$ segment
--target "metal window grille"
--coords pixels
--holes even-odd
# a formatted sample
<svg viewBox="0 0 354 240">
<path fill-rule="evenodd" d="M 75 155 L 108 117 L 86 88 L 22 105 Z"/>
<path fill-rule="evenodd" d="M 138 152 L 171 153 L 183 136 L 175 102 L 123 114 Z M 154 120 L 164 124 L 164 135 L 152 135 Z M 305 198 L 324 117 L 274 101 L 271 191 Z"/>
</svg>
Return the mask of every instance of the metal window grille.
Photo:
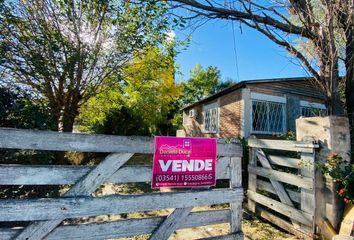
<svg viewBox="0 0 354 240">
<path fill-rule="evenodd" d="M 206 112 L 205 110 L 204 119 L 204 129 L 205 131 L 209 131 L 210 127 L 210 113 L 208 109 Z"/>
<path fill-rule="evenodd" d="M 211 108 L 213 109 L 209 109 L 204 112 L 204 130 L 207 132 L 216 132 L 217 130 L 217 109 L 215 108 Z"/>
<path fill-rule="evenodd" d="M 301 116 L 308 117 L 322 116 L 326 116 L 327 114 L 327 110 L 325 109 L 316 108 L 312 107 L 301 107 Z"/>
<path fill-rule="evenodd" d="M 252 100 L 252 132 L 257 133 L 284 133 L 285 128 L 284 124 L 285 118 L 285 103 L 279 103 L 266 101 Z"/>
<path fill-rule="evenodd" d="M 211 119 L 210 123 L 211 121 L 210 130 L 212 132 L 216 132 L 217 128 L 217 109 L 213 108 L 215 109 L 211 109 Z"/>
</svg>

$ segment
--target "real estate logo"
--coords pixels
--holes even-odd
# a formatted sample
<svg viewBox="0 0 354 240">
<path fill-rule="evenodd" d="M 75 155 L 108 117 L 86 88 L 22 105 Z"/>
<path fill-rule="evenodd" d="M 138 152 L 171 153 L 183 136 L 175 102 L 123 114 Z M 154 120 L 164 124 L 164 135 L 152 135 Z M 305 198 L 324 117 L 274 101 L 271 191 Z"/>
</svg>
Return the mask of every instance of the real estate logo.
<svg viewBox="0 0 354 240">
<path fill-rule="evenodd" d="M 178 155 L 176 154 L 190 156 L 191 154 L 191 141 L 190 139 L 186 139 L 184 140 L 183 141 L 183 145 L 181 145 L 171 146 L 167 144 L 163 144 L 163 145 L 159 147 L 159 153 L 161 154 Z"/>
</svg>

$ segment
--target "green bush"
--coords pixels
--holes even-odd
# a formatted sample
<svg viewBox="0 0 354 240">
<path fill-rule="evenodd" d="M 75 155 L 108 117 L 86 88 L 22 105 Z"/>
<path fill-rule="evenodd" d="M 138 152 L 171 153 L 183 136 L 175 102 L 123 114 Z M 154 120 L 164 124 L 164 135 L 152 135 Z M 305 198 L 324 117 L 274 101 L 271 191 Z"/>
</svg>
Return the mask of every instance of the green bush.
<svg viewBox="0 0 354 240">
<path fill-rule="evenodd" d="M 350 164 L 349 162 L 344 160 L 342 157 L 334 153 L 328 155 L 326 163 L 319 165 L 323 173 L 328 175 L 332 177 L 334 181 L 340 185 L 340 190 L 336 193 L 347 203 L 354 203 L 354 164 Z"/>
<path fill-rule="evenodd" d="M 56 128 L 56 127 L 51 117 L 48 113 L 48 108 L 45 103 L 40 102 L 20 88 L 12 89 L 5 87 L 0 87 L 0 127 L 29 129 L 52 130 Z M 44 151 L 22 150 L 12 150 L 4 149 L 0 151 L 0 163 L 33 164 L 49 164 L 53 162 L 54 154 L 49 152 Z"/>
<path fill-rule="evenodd" d="M 51 117 L 48 113 L 48 108 L 45 103 L 41 102 L 23 90 L 19 89 L 12 89 L 4 87 L 0 87 L 0 127 L 20 128 L 29 129 L 39 129 L 43 130 L 50 129 L 55 129 L 56 127 Z"/>
</svg>

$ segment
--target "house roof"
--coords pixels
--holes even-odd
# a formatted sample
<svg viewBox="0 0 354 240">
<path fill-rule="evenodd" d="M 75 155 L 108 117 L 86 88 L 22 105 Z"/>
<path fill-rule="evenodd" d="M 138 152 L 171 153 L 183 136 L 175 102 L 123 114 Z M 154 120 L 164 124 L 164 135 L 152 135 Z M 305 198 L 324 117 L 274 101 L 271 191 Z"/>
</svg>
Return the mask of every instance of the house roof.
<svg viewBox="0 0 354 240">
<path fill-rule="evenodd" d="M 199 101 L 183 107 L 182 110 L 184 110 L 195 106 L 203 103 L 211 101 L 219 97 L 236 90 L 239 89 L 243 88 L 247 85 L 252 84 L 265 83 L 274 82 L 293 81 L 309 81 L 313 78 L 305 77 L 297 77 L 293 78 L 284 78 L 268 79 L 248 80 L 242 81 L 224 89 L 218 92 Z"/>
</svg>

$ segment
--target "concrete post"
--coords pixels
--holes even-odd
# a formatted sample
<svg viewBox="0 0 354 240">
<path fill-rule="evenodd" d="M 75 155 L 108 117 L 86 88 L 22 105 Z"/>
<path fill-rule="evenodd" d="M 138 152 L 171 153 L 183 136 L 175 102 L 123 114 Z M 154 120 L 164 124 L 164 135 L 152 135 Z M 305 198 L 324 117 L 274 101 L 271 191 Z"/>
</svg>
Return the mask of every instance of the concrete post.
<svg viewBox="0 0 354 240">
<path fill-rule="evenodd" d="M 307 141 L 311 140 L 319 142 L 321 147 L 316 153 L 316 162 L 325 162 L 329 153 L 336 153 L 348 160 L 350 159 L 350 139 L 349 122 L 346 117 L 329 116 L 327 117 L 300 118 L 296 120 L 296 125 L 297 141 Z M 315 184 L 316 193 L 315 191 L 316 204 L 315 223 L 317 228 L 316 232 L 321 234 L 326 239 L 331 239 L 333 234 L 328 230 L 328 222 L 338 231 L 339 229 L 343 211 L 343 202 L 337 197 L 337 186 L 330 177 L 324 177 L 320 170 L 317 167 L 316 171 Z"/>
<path fill-rule="evenodd" d="M 248 138 L 249 137 L 251 133 L 252 119 L 252 105 L 250 89 L 246 88 L 243 88 L 241 92 L 242 96 L 241 104 L 242 108 L 242 112 L 240 122 L 241 120 L 241 129 L 240 136 L 246 138 Z"/>
</svg>

